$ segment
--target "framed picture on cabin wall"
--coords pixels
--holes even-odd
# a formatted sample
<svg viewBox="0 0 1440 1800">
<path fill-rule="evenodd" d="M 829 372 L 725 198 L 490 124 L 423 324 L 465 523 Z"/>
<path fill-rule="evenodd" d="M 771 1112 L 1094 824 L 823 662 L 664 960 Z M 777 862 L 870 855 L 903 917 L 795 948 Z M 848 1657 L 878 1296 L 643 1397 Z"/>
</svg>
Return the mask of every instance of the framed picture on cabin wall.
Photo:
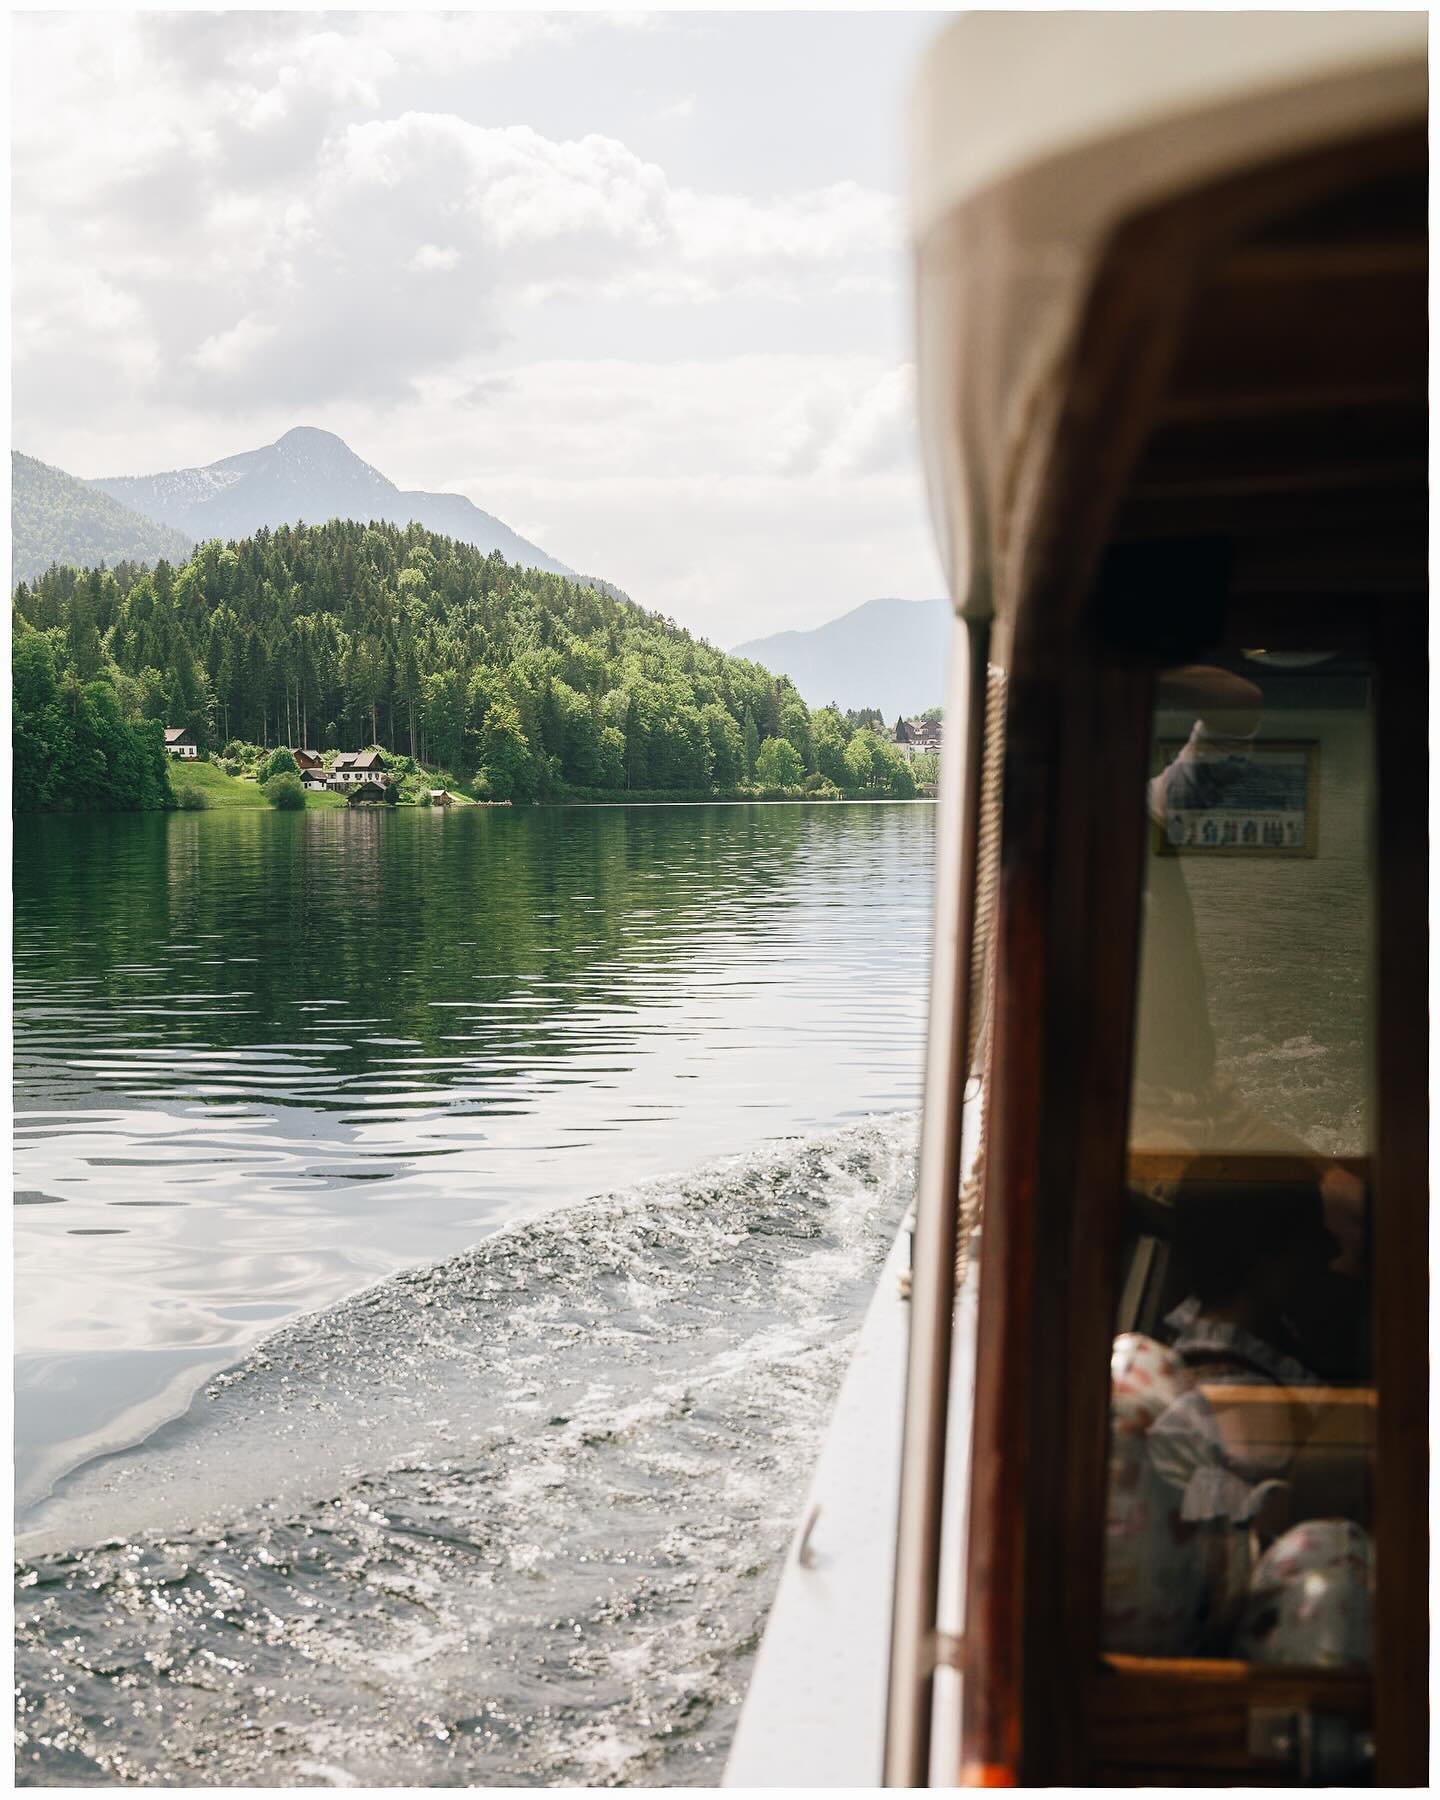
<svg viewBox="0 0 1440 1800">
<path fill-rule="evenodd" d="M 1234 755 L 1208 757 L 1177 766 L 1159 793 L 1161 802 L 1155 816 L 1155 848 L 1158 855 L 1315 857 L 1318 845 L 1319 779 L 1319 743 L 1298 740 L 1259 742 Z M 1154 770 L 1157 777 L 1170 771 L 1185 746 L 1181 739 L 1157 741 Z"/>
</svg>

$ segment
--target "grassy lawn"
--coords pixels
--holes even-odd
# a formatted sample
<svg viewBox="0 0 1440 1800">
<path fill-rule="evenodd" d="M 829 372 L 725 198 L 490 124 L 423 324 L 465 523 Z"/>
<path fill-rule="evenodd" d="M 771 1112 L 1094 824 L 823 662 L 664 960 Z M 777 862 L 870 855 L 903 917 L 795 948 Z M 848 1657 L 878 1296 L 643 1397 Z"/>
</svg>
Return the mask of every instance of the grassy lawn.
<svg viewBox="0 0 1440 1800">
<path fill-rule="evenodd" d="M 257 783 L 231 777 L 208 762 L 173 759 L 170 764 L 171 785 L 177 797 L 186 789 L 203 793 L 210 808 L 266 808 L 268 804 L 263 788 Z M 328 791 L 312 791 L 305 794 L 306 808 L 310 810 L 344 808 L 347 803 L 342 795 Z"/>
<path fill-rule="evenodd" d="M 444 785 L 451 796 L 453 805 L 466 806 L 475 804 L 473 795 L 455 783 L 438 783 L 429 773 L 417 776 L 402 777 L 400 789 L 402 803 L 419 804 L 421 793 L 428 794 L 437 786 Z"/>
</svg>

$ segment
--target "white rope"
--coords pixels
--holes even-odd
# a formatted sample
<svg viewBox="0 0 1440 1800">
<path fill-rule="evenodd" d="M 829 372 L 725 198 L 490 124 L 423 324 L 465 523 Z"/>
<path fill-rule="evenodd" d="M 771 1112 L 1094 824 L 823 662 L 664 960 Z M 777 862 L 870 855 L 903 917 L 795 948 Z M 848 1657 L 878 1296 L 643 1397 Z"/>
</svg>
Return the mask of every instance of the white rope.
<svg viewBox="0 0 1440 1800">
<path fill-rule="evenodd" d="M 987 672 L 987 694 L 976 865 L 975 912 L 971 954 L 970 991 L 980 1003 L 972 1007 L 968 1067 L 971 1078 L 980 1082 L 977 1150 L 960 1185 L 956 1262 L 957 1290 L 964 1280 L 971 1238 L 981 1223 L 986 1155 L 990 1090 L 989 1067 L 992 1043 L 996 972 L 995 913 L 999 886 L 1002 821 L 1004 726 L 1006 671 L 991 664 Z"/>
<path fill-rule="evenodd" d="M 1005 671 L 991 664 L 987 671 L 987 701 L 976 858 L 974 928 L 971 947 L 970 992 L 980 1000 L 971 1010 L 967 1071 L 970 1079 L 979 1082 L 979 1117 L 976 1151 L 962 1179 L 957 1199 L 956 1280 L 957 1295 L 965 1279 L 971 1242 L 982 1218 L 990 1091 L 989 1065 L 992 1042 L 996 963 L 994 929 L 999 884 L 1002 825 Z M 900 1274 L 900 1294 L 907 1300 L 911 1292 L 911 1272 L 908 1268 Z"/>
</svg>

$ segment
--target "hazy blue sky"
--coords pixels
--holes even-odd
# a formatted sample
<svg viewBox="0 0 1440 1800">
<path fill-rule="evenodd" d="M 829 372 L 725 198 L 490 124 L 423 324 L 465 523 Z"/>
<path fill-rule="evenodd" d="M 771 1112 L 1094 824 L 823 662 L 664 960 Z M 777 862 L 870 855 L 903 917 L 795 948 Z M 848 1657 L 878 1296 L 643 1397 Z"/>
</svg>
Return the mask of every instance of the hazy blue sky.
<svg viewBox="0 0 1440 1800">
<path fill-rule="evenodd" d="M 400 485 L 462 491 L 552 552 L 724 643 L 829 617 L 875 595 L 940 593 L 913 441 L 909 287 L 904 222 L 906 96 L 916 58 L 944 21 L 940 14 L 162 14 L 18 16 L 14 26 L 14 444 L 80 475 L 135 473 L 214 460 L 304 423 L 329 427 Z"/>
</svg>

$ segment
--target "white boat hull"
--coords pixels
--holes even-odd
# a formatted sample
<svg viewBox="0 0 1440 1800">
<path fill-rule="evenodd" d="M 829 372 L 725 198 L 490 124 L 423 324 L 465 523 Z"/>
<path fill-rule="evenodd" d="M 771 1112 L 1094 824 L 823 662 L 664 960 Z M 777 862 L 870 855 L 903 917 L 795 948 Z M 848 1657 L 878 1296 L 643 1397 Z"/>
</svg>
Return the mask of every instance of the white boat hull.
<svg viewBox="0 0 1440 1800">
<path fill-rule="evenodd" d="M 881 1785 L 909 1308 L 901 1286 L 909 1266 L 909 1228 L 901 1230 L 887 1260 L 832 1416 L 821 1456 L 791 1543 L 723 1779 L 727 1787 L 861 1787 Z M 947 1461 L 947 1494 L 964 1495 L 973 1375 L 973 1275 L 961 1296 Z M 936 1683 L 935 1745 L 958 1746 L 958 1680 L 947 1675 Z M 944 1588 L 959 1599 L 961 1520 L 946 1511 Z M 941 1631 L 958 1631 L 959 1617 L 941 1617 Z M 957 1767 L 957 1757 L 941 1755 L 935 1767 Z"/>
</svg>

